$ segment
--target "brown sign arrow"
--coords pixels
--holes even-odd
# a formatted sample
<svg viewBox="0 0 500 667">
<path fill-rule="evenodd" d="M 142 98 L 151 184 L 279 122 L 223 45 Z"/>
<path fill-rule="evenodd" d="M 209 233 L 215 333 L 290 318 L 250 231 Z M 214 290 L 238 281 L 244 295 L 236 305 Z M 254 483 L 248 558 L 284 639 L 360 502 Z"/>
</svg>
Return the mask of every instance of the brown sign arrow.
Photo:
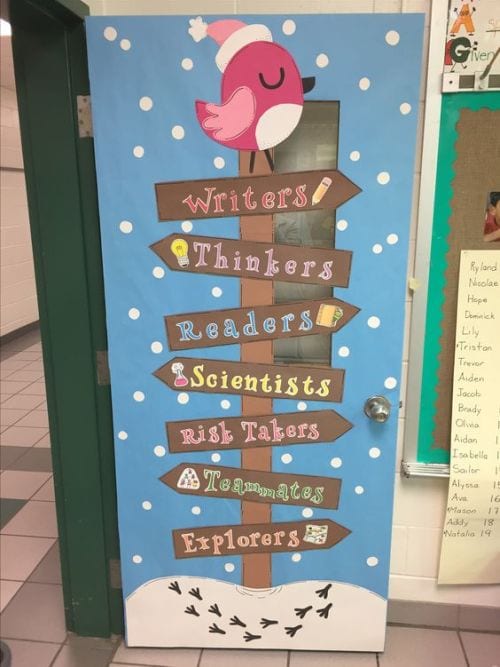
<svg viewBox="0 0 500 667">
<path fill-rule="evenodd" d="M 337 509 L 340 495 L 341 480 L 336 478 L 283 473 L 277 473 L 192 463 L 181 463 L 160 478 L 162 482 L 179 493 L 207 497 L 228 498 L 270 504 L 296 505 L 331 509 Z"/>
<path fill-rule="evenodd" d="M 338 413 L 332 410 L 284 413 L 250 417 L 240 417 L 201 419 L 186 421 L 166 422 L 166 427 L 168 444 L 170 453 L 238 449 L 288 445 L 313 444 L 334 441 L 351 429 L 353 425 Z"/>
<path fill-rule="evenodd" d="M 157 183 L 155 186 L 159 221 L 247 216 L 319 209 L 335 209 L 360 192 L 360 188 L 351 181 L 338 170 L 318 170 L 311 171 L 217 179 L 184 181 Z"/>
<path fill-rule="evenodd" d="M 196 358 L 176 357 L 155 371 L 154 375 L 176 391 L 194 391 L 220 394 L 224 393 L 275 398 L 285 398 L 340 402 L 342 400 L 345 370 L 341 369 L 334 369 L 327 367 L 306 367 L 281 364 L 261 364 Z"/>
<path fill-rule="evenodd" d="M 351 533 L 349 529 L 329 519 L 312 519 L 307 521 L 237 525 L 212 526 L 197 528 L 185 528 L 172 531 L 175 558 L 186 558 L 235 555 L 244 555 L 254 553 L 273 553 L 328 549 L 337 544 Z"/>
<path fill-rule="evenodd" d="M 348 287 L 352 255 L 351 251 L 293 245 L 281 245 L 264 242 L 212 237 L 196 236 L 188 234 L 172 234 L 149 246 L 165 263 L 172 270 L 196 273 L 234 276 L 248 278 L 344 287 Z"/>
<path fill-rule="evenodd" d="M 178 350 L 224 345 L 311 335 L 336 333 L 359 312 L 359 308 L 339 299 L 332 298 L 320 300 L 285 304 L 202 312 L 186 313 L 164 317 L 170 350 Z"/>
</svg>

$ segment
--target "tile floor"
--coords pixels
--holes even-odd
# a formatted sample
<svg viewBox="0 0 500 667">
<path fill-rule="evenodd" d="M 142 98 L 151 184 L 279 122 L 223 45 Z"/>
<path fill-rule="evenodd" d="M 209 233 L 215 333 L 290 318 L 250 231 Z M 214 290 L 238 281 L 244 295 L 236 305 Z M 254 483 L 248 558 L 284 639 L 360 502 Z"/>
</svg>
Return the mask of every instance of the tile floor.
<svg viewBox="0 0 500 667">
<path fill-rule="evenodd" d="M 279 651 L 244 651 L 127 649 L 119 637 L 108 640 L 76 637 L 65 630 L 54 496 L 43 370 L 39 334 L 33 332 L 6 344 L 1 350 L 0 489 L 1 525 L 0 536 L 1 556 L 0 635 L 12 651 L 12 667 L 180 667 L 500 667 L 500 634 L 395 626 L 388 626 L 386 649 L 382 654 L 338 653 L 310 653 Z"/>
</svg>

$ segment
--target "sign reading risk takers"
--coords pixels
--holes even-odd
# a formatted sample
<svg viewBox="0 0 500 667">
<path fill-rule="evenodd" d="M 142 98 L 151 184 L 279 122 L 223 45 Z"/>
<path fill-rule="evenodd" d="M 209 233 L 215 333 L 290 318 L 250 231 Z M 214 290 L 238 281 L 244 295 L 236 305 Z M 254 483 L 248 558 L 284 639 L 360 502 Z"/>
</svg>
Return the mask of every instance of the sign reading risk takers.
<svg viewBox="0 0 500 667">
<path fill-rule="evenodd" d="M 340 495 L 341 479 L 295 474 L 277 473 L 191 463 L 181 463 L 160 478 L 162 482 L 179 493 L 209 497 L 228 498 L 263 503 L 274 503 L 288 505 L 296 505 L 329 509 L 337 509 Z"/>
<path fill-rule="evenodd" d="M 200 528 L 179 529 L 172 531 L 175 556 L 179 558 L 208 557 L 213 556 L 242 555 L 254 553 L 271 553 L 327 549 L 337 544 L 351 533 L 349 529 L 328 519 L 312 519 L 307 521 L 272 523 L 244 525 L 209 526 Z"/>
</svg>

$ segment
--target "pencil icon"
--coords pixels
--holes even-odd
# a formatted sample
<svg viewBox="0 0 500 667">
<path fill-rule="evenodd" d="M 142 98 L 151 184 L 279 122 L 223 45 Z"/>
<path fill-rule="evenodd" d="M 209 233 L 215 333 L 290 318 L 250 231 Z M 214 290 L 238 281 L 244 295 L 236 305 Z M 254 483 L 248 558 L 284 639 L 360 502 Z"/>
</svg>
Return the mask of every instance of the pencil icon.
<svg viewBox="0 0 500 667">
<path fill-rule="evenodd" d="M 328 177 L 324 177 L 321 182 L 318 186 L 313 194 L 312 199 L 312 205 L 317 205 L 323 198 L 327 191 L 330 187 L 332 183 L 332 179 Z"/>
</svg>

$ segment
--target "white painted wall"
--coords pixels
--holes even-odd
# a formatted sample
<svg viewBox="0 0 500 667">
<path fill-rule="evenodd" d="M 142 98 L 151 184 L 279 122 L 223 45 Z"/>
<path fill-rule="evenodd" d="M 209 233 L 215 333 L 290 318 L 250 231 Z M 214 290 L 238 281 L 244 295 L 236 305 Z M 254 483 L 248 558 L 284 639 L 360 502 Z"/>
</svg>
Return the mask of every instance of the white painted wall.
<svg viewBox="0 0 500 667">
<path fill-rule="evenodd" d="M 444 479 L 403 479 L 399 471 L 403 451 L 406 417 L 413 406 L 406 406 L 406 387 L 408 374 L 410 321 L 412 309 L 412 298 L 409 292 L 406 305 L 407 312 L 401 388 L 403 405 L 399 415 L 398 451 L 395 474 L 395 496 L 390 587 L 390 599 L 425 601 L 468 605 L 499 606 L 500 588 L 496 586 L 437 586 L 436 580 L 438 567 L 441 534 L 447 497 L 448 481 Z M 116 15 L 139 14 L 143 15 L 186 14 L 198 15 L 244 13 L 292 13 L 407 12 L 426 12 L 424 54 L 428 53 L 431 0 L 211 0 L 209 13 L 201 0 L 86 0 L 93 15 Z M 413 276 L 417 233 L 429 230 L 418 230 L 418 210 L 421 179 L 421 161 L 424 111 L 426 103 L 439 104 L 439 91 L 436 84 L 442 62 L 431 62 L 434 74 L 432 93 L 426 101 L 427 55 L 423 55 L 420 118 L 414 180 L 414 195 L 408 275 Z M 430 140 L 438 141 L 438 127 L 434 121 L 430 128 Z M 432 225 L 432 217 L 426 215 L 424 224 Z M 433 0 L 446 5 L 445 0 Z M 428 184 L 429 178 L 422 180 Z"/>
<path fill-rule="evenodd" d="M 32 251 L 21 145 L 17 104 L 15 89 L 10 37 L 1 37 L 0 80 L 0 336 L 38 320 L 38 315 Z"/>
</svg>

